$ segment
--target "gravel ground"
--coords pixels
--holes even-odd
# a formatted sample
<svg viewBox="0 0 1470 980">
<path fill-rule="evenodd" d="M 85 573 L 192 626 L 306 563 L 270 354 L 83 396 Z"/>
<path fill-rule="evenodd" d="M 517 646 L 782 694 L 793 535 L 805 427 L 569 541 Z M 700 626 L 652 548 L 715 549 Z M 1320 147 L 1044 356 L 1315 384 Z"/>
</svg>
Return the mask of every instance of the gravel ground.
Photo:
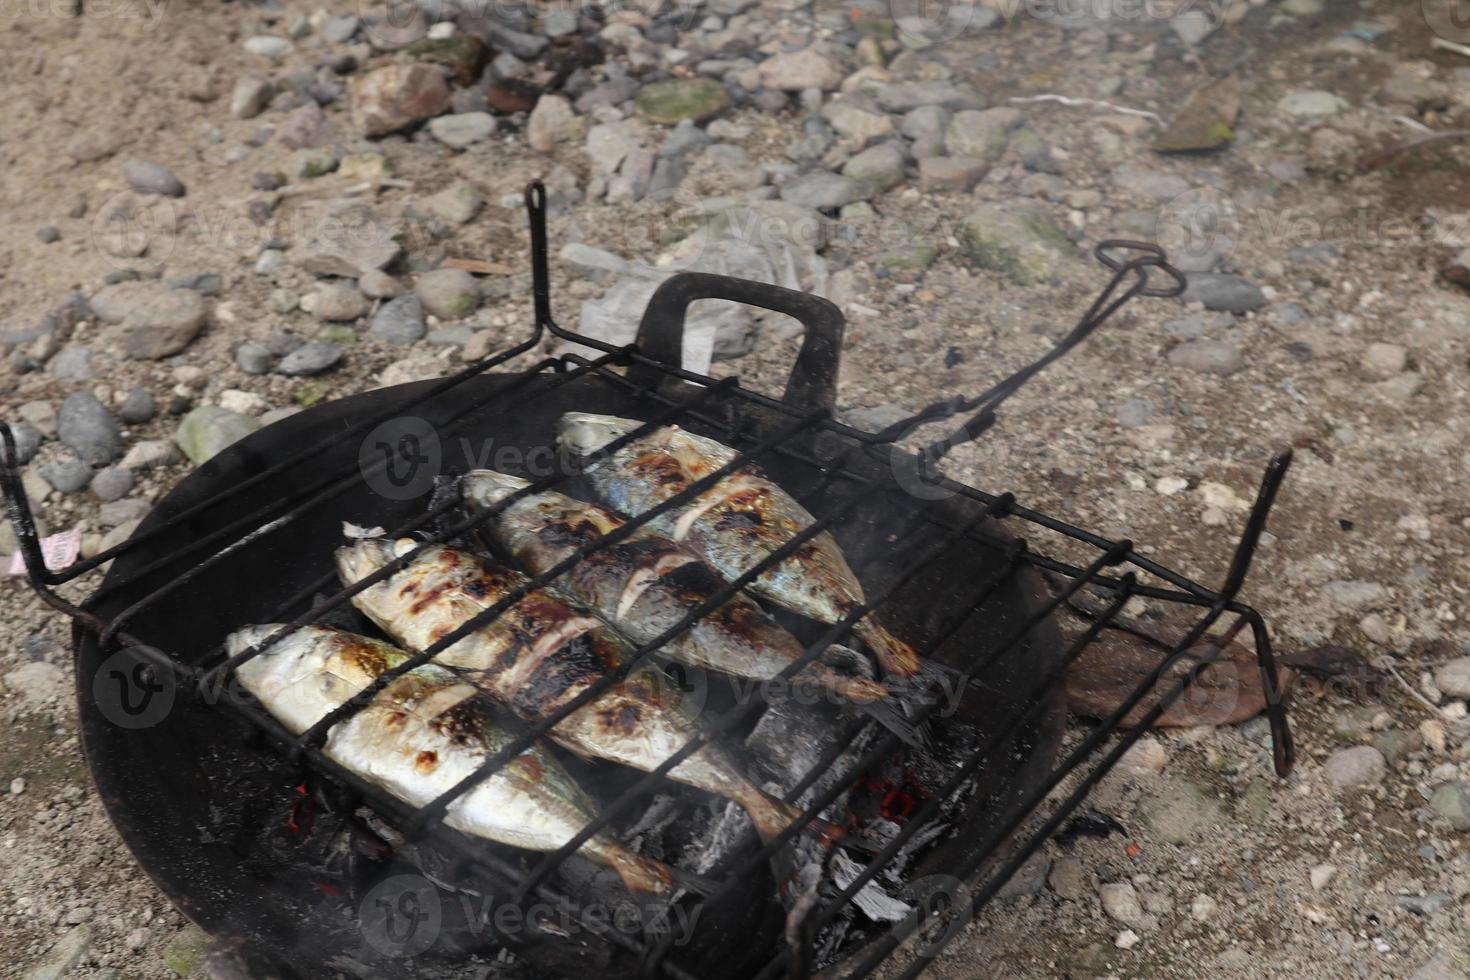
<svg viewBox="0 0 1470 980">
<path fill-rule="evenodd" d="M 1470 118 L 1470 58 L 1435 42 L 1467 42 L 1438 4 L 1217 3 L 1182 13 L 1057 19 L 1055 5 L 947 6 L 919 21 L 901 5 L 712 0 L 652 19 L 635 8 L 504 13 L 488 70 L 471 46 L 406 43 L 453 32 L 364 5 L 174 4 L 0 5 L 1 195 L 9 220 L 0 232 L 0 407 L 42 434 L 26 483 L 49 531 L 80 530 L 83 555 L 123 539 L 152 502 L 219 446 L 302 405 L 392 382 L 439 375 L 523 336 L 530 323 L 520 190 L 532 176 L 549 180 L 555 305 L 563 323 L 621 341 L 657 278 L 677 266 L 732 272 L 823 292 L 848 314 L 840 400 L 849 418 L 874 428 L 947 395 L 976 392 L 1050 347 L 1106 279 L 1086 251 L 1105 237 L 1162 238 L 1192 280 L 1184 300 L 1141 300 L 1006 405 L 995 433 L 951 453 L 949 474 L 1118 538 L 1207 583 L 1222 580 L 1243 515 L 1270 454 L 1290 445 L 1297 456 L 1246 590 L 1285 653 L 1339 643 L 1394 671 L 1405 684 L 1299 690 L 1292 706 L 1301 759 L 1290 779 L 1274 779 L 1264 723 L 1150 734 L 1091 799 L 1126 832 L 1051 845 L 931 967 L 932 976 L 1349 976 L 1460 980 L 1470 975 L 1470 819 L 1467 633 L 1470 303 L 1465 291 L 1470 152 L 1450 139 L 1415 146 L 1385 161 L 1364 157 Z M 7 975 L 156 978 L 196 969 L 195 935 L 122 848 L 91 789 L 76 739 L 67 626 L 14 578 L 0 582 L 0 705 L 11 734 L 0 751 L 0 953 Z M 716 372 L 778 391 L 798 341 L 782 322 L 708 304 L 693 319 Z M 1215 151 L 1160 154 L 1152 146 L 1195 89 L 1226 76 L 1193 101 L 1194 141 Z M 600 65 L 559 39 L 573 30 L 607 45 Z M 447 258 L 492 263 L 472 278 L 442 271 Z"/>
</svg>

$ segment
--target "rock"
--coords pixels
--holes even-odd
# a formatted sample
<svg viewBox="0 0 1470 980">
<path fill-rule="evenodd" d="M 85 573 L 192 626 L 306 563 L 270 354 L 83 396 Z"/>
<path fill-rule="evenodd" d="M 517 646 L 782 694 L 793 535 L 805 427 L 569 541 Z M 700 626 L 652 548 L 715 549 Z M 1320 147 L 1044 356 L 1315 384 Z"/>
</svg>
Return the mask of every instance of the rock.
<svg viewBox="0 0 1470 980">
<path fill-rule="evenodd" d="M 1323 764 L 1323 772 L 1329 783 L 1337 789 L 1349 789 L 1377 785 L 1383 779 L 1387 769 L 1386 759 L 1379 750 L 1371 746 L 1357 746 L 1334 751 Z"/>
<path fill-rule="evenodd" d="M 1112 175 L 1113 182 L 1120 191 L 1133 196 L 1159 202 L 1169 201 L 1189 192 L 1191 188 L 1189 182 L 1178 176 L 1134 165 L 1128 165 L 1117 168 Z"/>
<path fill-rule="evenodd" d="M 369 307 L 369 300 L 354 286 L 341 282 L 330 282 L 323 285 L 303 303 L 303 307 L 320 319 L 329 322 L 345 322 L 354 320 L 366 314 Z"/>
<path fill-rule="evenodd" d="M 124 178 L 132 190 L 138 193 L 172 197 L 183 197 L 186 192 L 185 185 L 170 171 L 156 163 L 137 159 L 130 159 L 124 163 Z"/>
<path fill-rule="evenodd" d="M 640 114 L 654 123 L 673 125 L 683 121 L 702 122 L 718 115 L 730 106 L 730 97 L 723 85 L 713 79 L 696 77 L 692 78 L 673 78 L 642 85 L 635 98 L 635 107 Z"/>
<path fill-rule="evenodd" d="M 82 923 L 77 925 L 62 936 L 41 961 L 22 975 L 22 980 L 60 980 L 74 970 L 87 954 L 92 942 L 92 932 L 90 924 Z"/>
<path fill-rule="evenodd" d="M 313 376 L 324 372 L 336 366 L 342 359 L 344 353 L 338 344 L 325 341 L 314 341 L 303 345 L 284 357 L 276 367 L 276 372 L 290 376 Z"/>
<path fill-rule="evenodd" d="M 1369 344 L 1360 361 L 1363 370 L 1372 377 L 1383 381 L 1404 371 L 1407 365 L 1407 350 L 1402 346 L 1394 344 L 1376 342 Z"/>
<path fill-rule="evenodd" d="M 1139 810 L 1144 823 L 1153 834 L 1166 843 L 1180 845 L 1185 844 L 1206 829 L 1219 823 L 1223 817 L 1223 808 L 1219 800 L 1203 788 L 1188 782 L 1168 782 L 1142 800 Z"/>
<path fill-rule="evenodd" d="M 986 175 L 991 166 L 984 160 L 968 157 L 933 156 L 919 160 L 918 164 L 920 189 L 926 191 L 954 191 L 967 192 Z"/>
<path fill-rule="evenodd" d="M 1172 349 L 1168 355 L 1169 363 L 1199 373 L 1228 377 L 1239 371 L 1244 365 L 1243 357 L 1235 346 L 1226 342 L 1205 338 L 1185 342 Z"/>
<path fill-rule="evenodd" d="M 575 139 L 577 134 L 578 121 L 570 103 L 563 95 L 547 94 L 539 98 L 527 121 L 526 132 L 528 145 L 534 150 L 544 153 L 552 151 L 557 144 Z"/>
<path fill-rule="evenodd" d="M 206 405 L 193 409 L 184 416 L 175 435 L 175 441 L 184 454 L 194 465 L 199 466 L 227 447 L 259 428 L 259 422 L 255 419 L 232 412 L 218 406 Z"/>
<path fill-rule="evenodd" d="M 91 351 L 84 347 L 67 347 L 56 354 L 48 364 L 48 369 L 53 378 L 65 382 L 78 382 L 90 380 L 96 376 L 91 364 Z"/>
<path fill-rule="evenodd" d="M 402 295 L 404 291 L 402 284 L 395 278 L 379 269 L 369 269 L 364 272 L 358 280 L 358 287 L 367 297 L 375 299 L 390 299 Z"/>
<path fill-rule="evenodd" d="M 377 387 L 387 387 L 441 377 L 444 372 L 444 362 L 432 355 L 425 354 L 412 356 L 392 363 L 379 375 Z"/>
<path fill-rule="evenodd" d="M 173 443 L 160 440 L 142 440 L 133 445 L 118 465 L 131 470 L 146 470 L 179 462 L 182 457 Z"/>
<path fill-rule="evenodd" d="M 257 393 L 238 389 L 226 389 L 220 392 L 218 401 L 221 407 L 238 414 L 245 415 L 258 416 L 268 409 L 269 403 L 264 396 Z"/>
<path fill-rule="evenodd" d="M 414 293 L 428 312 L 443 319 L 455 319 L 468 315 L 479 307 L 481 296 L 477 283 L 470 273 L 457 269 L 442 269 L 422 274 L 414 288 Z"/>
<path fill-rule="evenodd" d="M 945 149 L 949 156 L 977 158 L 991 164 L 1004 153 L 1010 135 L 1025 119 L 1020 111 L 1008 106 L 978 111 L 971 110 L 958 112 L 951 118 L 945 131 Z"/>
<path fill-rule="evenodd" d="M 339 161 L 335 152 L 328 148 L 300 150 L 292 156 L 290 165 L 291 171 L 295 176 L 305 179 L 314 179 L 330 173 L 337 169 Z"/>
<path fill-rule="evenodd" d="M 67 453 L 37 467 L 37 473 L 54 489 L 64 494 L 75 493 L 89 485 L 93 475 L 93 468 L 85 461 Z"/>
<path fill-rule="evenodd" d="M 370 270 L 380 270 L 395 260 L 402 251 L 400 244 L 388 237 L 385 230 L 380 234 L 367 226 L 350 230 L 346 233 L 331 234 L 324 230 L 321 236 L 308 243 L 294 262 L 304 270 L 318 276 L 337 276 L 347 278 L 359 278 Z"/>
<path fill-rule="evenodd" d="M 1028 285 L 1052 279 L 1064 260 L 1075 253 L 1075 249 L 1062 233 L 1041 214 L 1023 210 L 1004 210 L 991 205 L 983 205 L 966 217 L 957 231 L 957 236 L 972 259 L 982 268 L 1001 273 L 1018 285 Z"/>
<path fill-rule="evenodd" d="M 852 157 L 843 168 L 842 175 L 862 185 L 864 200 L 896 186 L 903 181 L 905 174 L 905 157 L 899 146 L 893 142 L 884 142 L 869 148 Z"/>
<path fill-rule="evenodd" d="M 1320 891 L 1325 888 L 1337 872 L 1337 868 L 1329 863 L 1322 863 L 1312 867 L 1309 871 L 1309 883 L 1314 891 Z"/>
<path fill-rule="evenodd" d="M 1196 922 L 1206 922 L 1213 918 L 1218 911 L 1218 903 L 1210 895 L 1200 894 L 1195 896 L 1191 902 L 1190 910 L 1191 916 Z"/>
<path fill-rule="evenodd" d="M 1423 895 L 1401 895 L 1393 896 L 1392 901 L 1394 905 L 1419 916 L 1430 916 L 1447 906 L 1453 903 L 1454 899 L 1450 894 L 1442 892 L 1436 892 Z"/>
<path fill-rule="evenodd" d="M 236 363 L 244 373 L 255 375 L 267 374 L 270 369 L 272 356 L 270 351 L 265 346 L 255 342 L 247 341 L 236 348 L 235 355 Z"/>
<path fill-rule="evenodd" d="M 1320 590 L 1322 597 L 1331 604 L 1346 612 L 1353 612 L 1369 607 L 1382 605 L 1390 598 L 1387 588 L 1380 583 L 1354 580 L 1332 580 L 1323 585 Z"/>
<path fill-rule="evenodd" d="M 340 14 L 329 17 L 322 27 L 321 32 L 324 39 L 331 44 L 345 44 L 352 39 L 361 26 L 361 18 L 351 14 Z"/>
<path fill-rule="evenodd" d="M 404 295 L 385 303 L 373 317 L 368 331 L 371 336 L 397 346 L 408 346 L 423 338 L 426 331 L 422 304 L 416 295 Z"/>
<path fill-rule="evenodd" d="M 163 960 L 168 969 L 183 978 L 193 977 L 199 973 L 210 945 L 209 935 L 198 927 L 191 924 L 186 926 L 168 942 L 163 951 Z"/>
<path fill-rule="evenodd" d="M 102 501 L 109 502 L 120 500 L 131 492 L 135 484 L 135 479 L 132 470 L 121 466 L 112 466 L 98 471 L 92 476 L 90 487 L 93 493 Z"/>
<path fill-rule="evenodd" d="M 1300 89 L 1289 92 L 1281 98 L 1277 104 L 1278 110 L 1299 118 L 1318 118 L 1334 115 L 1348 108 L 1349 102 L 1331 93 L 1320 90 L 1305 90 Z"/>
<path fill-rule="evenodd" d="M 570 242 L 559 251 L 557 256 L 560 261 L 575 270 L 579 277 L 595 282 L 608 281 L 627 272 L 630 264 L 612 253 L 580 242 Z"/>
<path fill-rule="evenodd" d="M 475 186 L 466 182 L 459 182 L 426 199 L 423 203 L 424 209 L 452 224 L 465 224 L 472 220 L 482 207 L 484 202 L 483 195 Z"/>
<path fill-rule="evenodd" d="M 60 229 L 53 225 L 48 225 L 40 228 L 36 231 L 36 236 L 37 240 L 44 244 L 51 244 L 61 239 L 61 234 Z"/>
<path fill-rule="evenodd" d="M 973 88 L 948 81 L 917 81 L 880 85 L 876 93 L 876 99 L 880 107 L 889 112 L 904 113 L 922 106 L 937 106 L 954 111 L 982 109 L 985 103 Z"/>
<path fill-rule="evenodd" d="M 1444 695 L 1455 698 L 1470 699 L 1470 657 L 1460 657 L 1446 662 L 1437 669 L 1434 676 L 1435 684 Z"/>
<path fill-rule="evenodd" d="M 1057 859 L 1052 865 L 1047 881 L 1049 888 L 1060 898 L 1070 901 L 1079 901 L 1085 898 L 1090 891 L 1089 877 L 1080 860 L 1073 857 L 1063 857 Z"/>
<path fill-rule="evenodd" d="M 1265 304 L 1265 297 L 1260 288 L 1247 280 L 1235 275 L 1208 273 L 1188 274 L 1186 289 L 1180 298 L 1185 302 L 1202 302 L 1207 309 L 1241 313 L 1258 309 Z"/>
<path fill-rule="evenodd" d="M 814 45 L 796 52 L 778 54 L 762 62 L 756 69 L 760 87 L 789 92 L 798 92 L 808 89 L 818 89 L 824 91 L 836 90 L 844 79 L 844 73 L 841 66 Z"/>
<path fill-rule="evenodd" d="M 1130 775 L 1139 776 L 1155 775 L 1162 773 L 1168 762 L 1167 752 L 1160 740 L 1152 735 L 1144 735 L 1119 759 L 1117 770 Z"/>
<path fill-rule="evenodd" d="M 1433 811 L 1448 821 L 1455 830 L 1463 832 L 1470 831 L 1470 791 L 1464 782 L 1457 781 L 1443 783 L 1436 788 L 1430 798 L 1430 806 Z"/>
<path fill-rule="evenodd" d="M 308 149 L 321 147 L 330 140 L 330 131 L 323 111 L 316 101 L 309 101 L 288 115 L 279 128 L 276 139 L 283 145 L 292 149 Z"/>
<path fill-rule="evenodd" d="M 640 120 L 624 120 L 619 122 L 599 124 L 587 131 L 586 150 L 593 163 L 594 173 L 606 176 L 614 173 L 626 157 L 642 145 L 641 135 L 646 127 Z"/>
<path fill-rule="evenodd" d="M 818 169 L 786 183 L 779 189 L 782 201 L 820 210 L 831 210 L 865 199 L 870 195 L 862 183 L 851 178 Z"/>
<path fill-rule="evenodd" d="M 468 112 L 458 114 L 441 116 L 430 121 L 428 127 L 431 134 L 442 143 L 456 149 L 464 149 L 476 143 L 486 140 L 496 131 L 496 118 L 485 112 Z"/>
<path fill-rule="evenodd" d="M 122 442 L 120 430 L 105 407 L 89 391 L 71 394 L 64 402 L 57 418 L 57 437 L 62 443 L 76 452 L 80 457 L 93 465 L 105 465 L 116 459 L 122 453 Z"/>
<path fill-rule="evenodd" d="M 1133 398 L 1121 403 L 1115 413 L 1120 425 L 1127 429 L 1135 429 L 1147 424 L 1153 417 L 1155 413 L 1155 405 L 1147 399 L 1141 398 Z"/>
<path fill-rule="evenodd" d="M 474 34 L 462 33 L 443 38 L 428 37 L 410 44 L 405 50 L 406 55 L 419 61 L 440 66 L 451 82 L 459 86 L 472 86 L 477 82 L 489 56 L 484 42 Z"/>
<path fill-rule="evenodd" d="M 708 146 L 713 140 L 706 131 L 696 126 L 693 122 L 685 121 L 675 126 L 659 149 L 658 154 L 660 158 L 674 158 Z"/>
<path fill-rule="evenodd" d="M 1030 857 L 1001 888 L 997 889 L 996 900 L 1003 902 L 1012 902 L 1039 893 L 1046 881 L 1052 863 L 1044 852 L 1037 852 Z"/>
<path fill-rule="evenodd" d="M 1111 918 L 1124 925 L 1135 927 L 1144 927 L 1148 919 L 1133 885 L 1128 882 L 1115 882 L 1101 885 L 1098 891 L 1103 910 Z"/>
<path fill-rule="evenodd" d="M 352 89 L 352 113 L 355 124 L 367 137 L 381 136 L 443 113 L 449 106 L 449 90 L 442 73 L 436 68 L 422 63 L 385 64 L 365 73 L 354 81 Z"/>
<path fill-rule="evenodd" d="M 161 283 L 140 281 L 120 283 L 103 287 L 91 300 L 92 309 L 102 321 L 123 326 L 123 346 L 131 357 L 147 359 L 160 359 L 178 353 L 194 340 L 202 328 L 206 314 L 206 306 L 201 294 L 192 290 L 170 288 Z"/>
<path fill-rule="evenodd" d="M 870 111 L 850 102 L 833 101 L 822 108 L 820 115 L 838 133 L 851 143 L 861 147 L 876 139 L 892 134 L 894 127 L 891 117 L 882 113 Z"/>
<path fill-rule="evenodd" d="M 497 51 L 508 52 L 523 60 L 532 60 L 537 58 L 547 46 L 548 38 L 512 29 L 487 20 L 482 29 L 477 31 L 491 48 Z"/>
<path fill-rule="evenodd" d="M 246 39 L 242 45 L 248 53 L 274 61 L 281 61 L 293 51 L 294 47 L 289 39 L 265 35 L 257 35 Z"/>
</svg>

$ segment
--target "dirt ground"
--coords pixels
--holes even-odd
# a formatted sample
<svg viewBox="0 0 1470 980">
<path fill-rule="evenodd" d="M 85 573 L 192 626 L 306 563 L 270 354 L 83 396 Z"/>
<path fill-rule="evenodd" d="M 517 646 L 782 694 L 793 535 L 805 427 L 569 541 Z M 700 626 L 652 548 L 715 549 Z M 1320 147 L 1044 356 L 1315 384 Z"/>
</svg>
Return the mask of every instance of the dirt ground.
<svg viewBox="0 0 1470 980">
<path fill-rule="evenodd" d="M 1470 840 L 1429 803 L 1437 787 L 1470 778 L 1470 731 L 1461 702 L 1434 688 L 1434 670 L 1470 652 L 1464 597 L 1470 576 L 1470 296 L 1439 271 L 1470 239 L 1470 150 L 1451 140 L 1406 151 L 1385 166 L 1359 167 L 1363 155 L 1470 117 L 1470 57 L 1439 48 L 1419 4 L 1364 1 L 1298 17 L 1261 3 L 1193 49 L 1169 31 L 1068 31 L 1027 16 L 941 42 L 922 58 L 982 91 L 993 106 L 1013 97 L 1060 94 L 1171 116 L 1191 89 L 1234 70 L 1242 106 L 1232 146 L 1217 154 L 1164 156 L 1151 151 L 1152 123 L 1105 106 L 1016 103 L 1059 165 L 1046 183 L 1011 154 L 971 192 L 923 190 L 912 180 L 874 200 L 875 221 L 852 221 L 825 254 L 843 276 L 830 292 L 849 316 L 840 395 L 843 411 L 912 412 L 941 397 L 978 391 L 1049 349 L 1106 280 L 1105 269 L 1078 256 L 1049 284 L 1017 285 L 969 260 L 956 235 L 957 222 L 979 204 L 1030 196 L 1082 245 L 1176 231 L 1180 208 L 1203 199 L 1225 215 L 1221 267 L 1259 286 L 1266 303 L 1245 315 L 1208 313 L 1177 300 L 1142 299 L 1004 406 L 994 432 L 949 454 L 948 475 L 1118 539 L 1204 583 L 1222 582 L 1247 508 L 1271 454 L 1290 446 L 1296 457 L 1242 597 L 1264 613 L 1280 653 L 1340 644 L 1387 669 L 1383 684 L 1298 691 L 1291 706 L 1299 759 L 1289 779 L 1275 778 L 1264 723 L 1165 730 L 1149 737 L 1088 801 L 1125 831 L 1054 844 L 930 967 L 932 977 L 1383 977 L 1460 980 L 1470 974 Z M 316 9 L 175 0 L 150 14 L 122 4 L 67 11 L 0 0 L 0 208 L 0 322 L 8 332 L 31 326 L 73 289 L 92 294 L 120 266 L 223 277 L 206 331 L 169 361 L 110 360 L 90 385 L 107 397 L 141 384 L 165 404 L 175 390 L 204 401 L 225 388 L 257 392 L 274 408 L 369 388 L 407 352 L 364 338 L 340 369 L 317 380 L 243 373 L 233 355 L 239 343 L 316 327 L 302 311 L 273 312 L 272 289 L 306 290 L 311 277 L 294 270 L 273 281 L 254 272 L 258 252 L 312 197 L 288 201 L 264 228 L 243 220 L 253 172 L 284 166 L 292 153 L 273 142 L 234 156 L 262 121 L 234 119 L 225 107 L 236 77 L 261 65 L 240 42 Z M 148 881 L 112 831 L 89 781 L 75 730 L 68 624 L 15 579 L 0 580 L 0 705 L 8 736 L 0 744 L 0 973 L 25 977 L 79 924 L 91 934 L 71 977 L 169 978 L 188 923 Z M 459 154 L 420 136 L 373 140 L 403 182 L 378 192 L 389 209 L 462 179 L 480 188 L 488 205 L 447 243 L 450 254 L 522 267 L 528 243 L 522 213 L 502 201 L 557 164 L 586 173 L 579 143 L 538 155 L 510 130 Z M 97 217 L 125 187 L 120 162 L 134 156 L 163 162 L 189 185 L 143 259 L 119 260 L 97 245 Z M 552 215 L 552 250 L 576 240 L 648 262 L 694 200 L 569 203 Z M 800 115 L 745 108 L 726 114 L 751 159 L 777 163 Z M 751 355 L 714 366 L 768 392 L 781 386 L 795 342 L 768 335 Z M 41 371 L 0 378 L 4 418 L 35 399 L 58 401 L 78 386 Z M 481 308 L 476 324 L 512 342 L 530 328 L 529 295 L 518 290 Z M 40 509 L 48 527 L 103 531 L 88 494 L 51 494 Z M 1327 760 L 1362 744 L 1379 749 L 1387 771 L 1358 785 L 1335 786 Z M 1185 368 L 1170 353 L 1199 336 L 1235 350 L 1239 368 L 1223 374 Z M 564 323 L 602 287 L 553 261 L 554 301 Z M 897 234 L 935 246 L 937 257 L 925 271 L 892 271 L 878 259 Z M 1331 92 L 1346 103 L 1329 117 L 1306 119 L 1281 110 L 1282 96 L 1301 89 Z M 145 472 L 133 496 L 154 501 L 190 469 L 184 462 Z M 162 411 L 127 437 L 171 440 L 178 421 Z M 1389 83 L 1406 73 L 1428 82 L 1433 97 L 1403 99 Z M 360 144 L 340 102 L 326 112 L 348 149 Z M 447 346 L 412 353 L 447 372 L 459 362 Z M 111 153 L 78 163 L 78 140 L 106 143 Z M 1161 175 L 1185 182 L 1189 196 L 1152 192 Z M 1082 739 L 1090 723 L 1074 718 L 1067 744 Z M 1130 166 L 1150 172 L 1147 182 L 1119 178 Z M 102 340 L 83 325 L 72 342 Z M 1125 890 L 1138 908 L 1117 912 Z"/>
</svg>

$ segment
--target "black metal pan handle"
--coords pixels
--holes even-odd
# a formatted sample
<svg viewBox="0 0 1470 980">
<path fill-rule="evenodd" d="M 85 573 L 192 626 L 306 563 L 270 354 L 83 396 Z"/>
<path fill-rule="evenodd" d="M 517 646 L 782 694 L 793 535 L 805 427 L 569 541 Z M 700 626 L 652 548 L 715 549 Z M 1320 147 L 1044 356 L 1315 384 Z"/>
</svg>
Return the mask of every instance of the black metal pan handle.
<svg viewBox="0 0 1470 980">
<path fill-rule="evenodd" d="M 649 301 L 638 330 L 636 343 L 642 354 L 675 368 L 681 368 L 687 306 L 699 299 L 723 299 L 786 314 L 800 321 L 805 330 L 805 337 L 788 380 L 784 400 L 800 410 L 834 409 L 844 323 L 840 310 L 827 299 L 761 282 L 708 273 L 687 272 L 676 274 L 660 285 Z M 636 363 L 629 371 L 630 379 L 643 383 L 657 383 L 659 371 Z"/>
</svg>

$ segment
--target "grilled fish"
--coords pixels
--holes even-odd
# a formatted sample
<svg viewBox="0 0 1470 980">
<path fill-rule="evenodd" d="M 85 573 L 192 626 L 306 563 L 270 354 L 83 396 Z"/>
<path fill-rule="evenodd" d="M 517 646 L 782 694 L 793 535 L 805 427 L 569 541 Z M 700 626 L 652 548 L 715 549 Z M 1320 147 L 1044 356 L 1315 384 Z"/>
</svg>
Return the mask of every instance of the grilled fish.
<svg viewBox="0 0 1470 980">
<path fill-rule="evenodd" d="M 442 667 L 423 665 L 392 681 L 363 708 L 332 726 L 322 751 L 345 768 L 413 806 L 423 806 L 449 790 L 511 742 L 512 736 L 497 724 L 473 687 Z M 381 674 L 404 662 L 408 656 L 389 644 L 339 630 L 310 626 L 300 629 L 241 665 L 236 673 L 244 686 L 291 732 L 298 735 L 372 683 Z M 561 847 L 595 817 L 595 805 L 546 750 L 534 745 L 453 801 L 446 810 L 445 824 L 466 833 L 528 850 L 551 851 Z M 581 846 L 578 853 L 614 869 L 631 891 L 660 894 L 672 892 L 673 873 L 667 865 L 632 852 L 606 833 L 598 833 Z M 227 650 L 232 655 L 263 642 L 282 627 L 272 624 L 246 627 L 228 637 Z"/>
<path fill-rule="evenodd" d="M 636 643 L 651 642 L 723 589 L 726 582 L 693 553 L 645 525 L 617 543 L 585 556 L 556 583 Z M 801 643 L 741 592 L 668 641 L 662 649 L 677 662 L 759 680 L 771 680 L 805 653 Z M 626 522 L 608 509 L 548 490 L 522 497 L 500 511 L 491 522 L 492 535 L 521 566 L 536 574 L 543 573 Z M 484 468 L 466 473 L 462 483 L 465 499 L 472 509 L 486 509 L 528 485 L 528 481 Z M 822 663 L 812 663 L 801 674 L 852 703 L 872 703 L 887 695 L 881 683 L 846 675 Z"/>
<path fill-rule="evenodd" d="M 457 641 L 437 657 L 438 662 L 464 671 L 464 678 L 481 687 L 526 721 L 541 721 L 626 659 L 627 644 L 590 612 L 574 607 L 546 590 L 529 591 L 486 626 Z M 421 652 L 527 581 L 519 572 L 449 547 L 432 546 L 395 575 L 360 592 L 352 599 L 359 609 L 407 647 Z M 674 699 L 671 686 L 659 670 L 643 665 L 551 729 L 554 740 L 585 757 L 597 757 L 647 771 L 658 767 L 696 735 L 697 725 Z M 718 745 L 706 744 L 667 773 L 671 778 L 734 800 L 747 811 L 760 834 L 768 839 L 784 830 L 800 815 L 800 810 L 759 790 Z M 337 551 L 338 570 L 345 584 L 354 583 L 416 546 L 414 541 L 360 540 Z"/>
<path fill-rule="evenodd" d="M 814 517 L 752 464 L 730 474 L 714 487 L 654 522 L 657 529 L 691 548 L 730 581 L 737 578 L 813 523 Z M 602 498 L 623 514 L 637 516 L 647 511 L 737 458 L 736 452 L 719 442 L 667 425 L 629 443 L 589 464 L 585 474 Z M 821 622 L 834 623 L 866 604 L 862 588 L 830 532 L 820 532 L 780 563 L 764 572 L 748 587 L 753 594 Z M 591 456 L 643 424 L 635 420 L 573 412 L 562 415 L 557 439 L 563 448 L 580 456 Z M 909 645 L 891 635 L 869 612 L 853 628 L 877 656 L 885 675 L 910 678 L 921 670 L 919 656 Z"/>
</svg>

